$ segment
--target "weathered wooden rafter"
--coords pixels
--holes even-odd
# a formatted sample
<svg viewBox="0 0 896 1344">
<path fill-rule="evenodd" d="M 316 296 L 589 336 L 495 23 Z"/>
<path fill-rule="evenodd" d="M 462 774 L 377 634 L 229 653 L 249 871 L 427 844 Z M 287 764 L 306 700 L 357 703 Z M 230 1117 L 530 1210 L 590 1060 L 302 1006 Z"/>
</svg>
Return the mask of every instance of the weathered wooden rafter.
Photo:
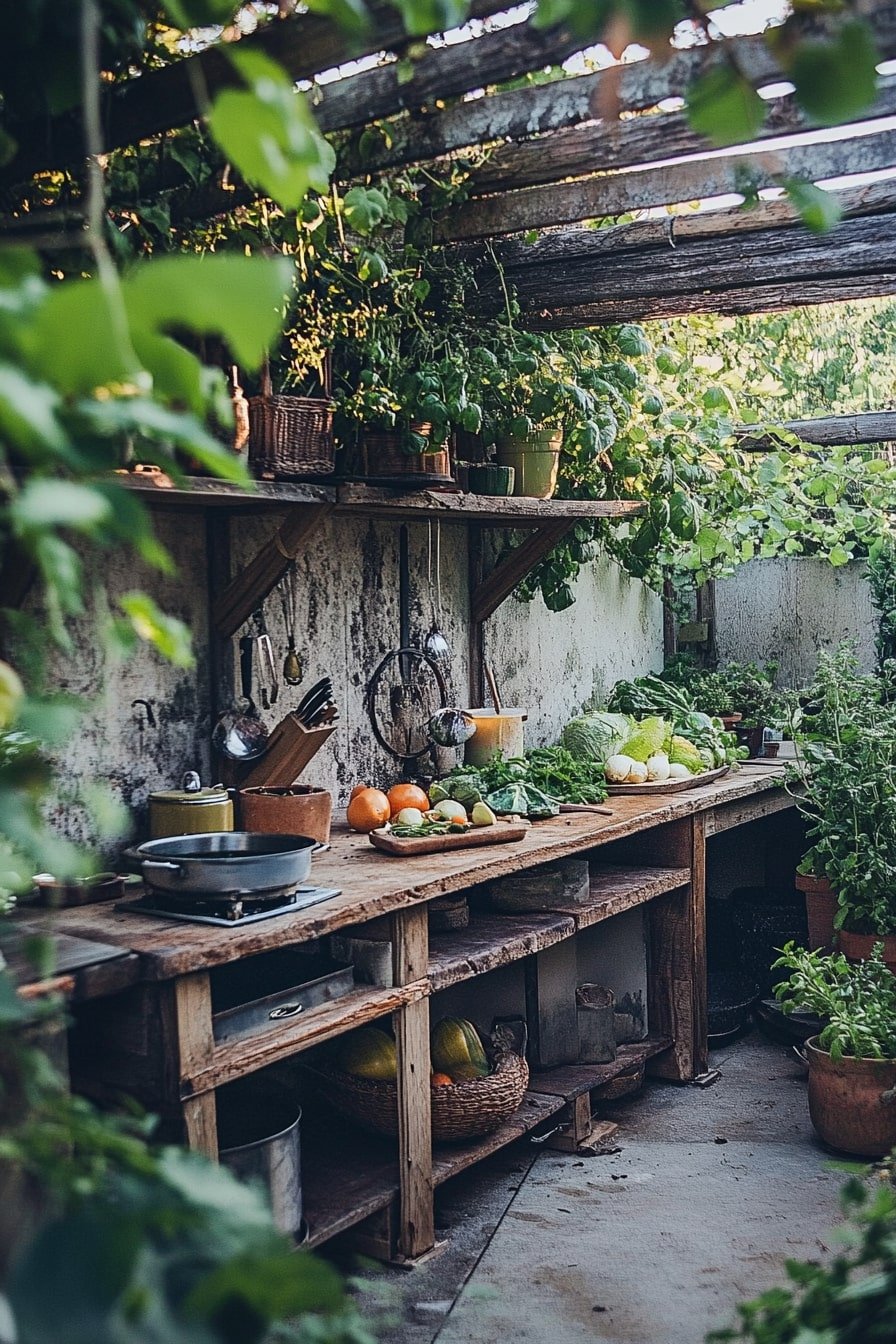
<svg viewBox="0 0 896 1344">
<path fill-rule="evenodd" d="M 795 284 L 790 282 L 741 288 L 733 277 L 730 288 L 686 295 L 668 296 L 660 294 L 638 299 L 622 299 L 605 302 L 598 300 L 571 308 L 544 309 L 526 319 L 525 324 L 534 329 L 552 330 L 581 328 L 627 322 L 710 313 L 735 316 L 787 310 L 794 308 L 896 295 L 896 262 L 891 271 L 871 276 L 820 277 Z"/>
<path fill-rule="evenodd" d="M 404 116 L 388 123 L 380 146 L 366 145 L 362 158 L 356 140 L 342 150 L 339 172 L 348 176 L 374 172 L 438 157 L 468 147 L 507 140 L 520 141 L 598 118 L 654 108 L 664 100 L 681 96 L 695 79 L 722 60 L 735 55 L 738 67 L 757 88 L 785 78 L 762 37 L 740 37 L 671 53 L 667 61 L 644 60 L 535 87 L 493 93 L 424 115 Z M 882 58 L 896 57 L 896 5 L 888 5 L 875 15 L 875 33 Z M 500 151 L 490 164 L 502 161 Z"/>
<path fill-rule="evenodd" d="M 888 294 L 896 291 L 896 183 L 884 182 L 836 193 L 844 215 L 831 248 L 832 235 L 813 235 L 804 228 L 788 200 L 765 201 L 752 209 L 731 209 L 656 218 L 599 230 L 577 227 L 547 233 L 531 245 L 511 238 L 492 249 L 519 301 L 524 324 L 536 327 L 572 327 L 706 311 L 746 312 L 791 307 L 803 303 Z M 461 246 L 457 251 L 465 262 L 481 262 L 479 299 L 482 312 L 494 311 L 503 304 L 503 292 L 489 253 L 479 246 Z"/>
<path fill-rule="evenodd" d="M 596 176 L 565 183 L 546 185 L 467 201 L 440 228 L 443 240 L 487 238 L 598 218 L 606 218 L 655 207 L 741 193 L 747 181 L 755 190 L 779 185 L 783 178 L 794 177 L 815 181 L 896 167 L 896 131 L 884 130 L 861 138 L 791 146 L 753 154 L 711 152 L 700 158 Z"/>
<path fill-rule="evenodd" d="M 707 143 L 704 137 L 694 132 L 683 113 L 669 113 L 618 120 L 596 121 L 497 149 L 473 176 L 473 195 L 482 195 L 585 176 L 600 171 L 615 170 L 688 156 L 705 155 Z M 769 101 L 767 121 L 755 136 L 755 142 L 809 131 L 814 128 L 791 95 Z M 866 121 L 896 114 L 896 76 L 881 80 L 878 99 L 866 116 Z"/>
<path fill-rule="evenodd" d="M 886 410 L 784 422 L 781 428 L 798 436 L 803 442 L 826 447 L 848 445 L 876 444 L 896 441 L 896 410 Z M 749 428 L 744 428 L 741 447 L 749 451 L 764 451 L 777 445 L 770 439 L 753 437 Z"/>
<path fill-rule="evenodd" d="M 161 69 L 106 87 L 103 111 L 104 152 L 133 143 L 185 125 L 202 114 L 204 100 L 220 89 L 240 82 L 226 51 L 230 43 L 223 42 Z M 239 42 L 243 50 L 257 50 L 276 59 L 298 82 L 355 59 L 381 51 L 401 51 L 409 41 L 399 14 L 387 4 L 377 4 L 372 11 L 370 26 L 365 35 L 350 39 L 331 20 L 311 14 L 275 20 Z M 3 169 L 0 182 L 17 183 L 43 169 L 58 168 L 77 161 L 83 154 L 83 133 L 78 114 L 69 112 L 17 129 L 18 152 Z M 471 0 L 470 17 L 489 17 L 506 9 L 506 0 Z"/>
<path fill-rule="evenodd" d="M 418 109 L 429 103 L 467 93 L 487 84 L 512 78 L 559 63 L 588 45 L 587 39 L 564 25 L 541 31 L 523 23 L 483 35 L 466 43 L 434 49 L 416 61 L 412 78 L 402 81 L 402 71 L 393 63 L 322 86 L 314 112 L 323 131 L 363 125 L 406 109 Z"/>
</svg>

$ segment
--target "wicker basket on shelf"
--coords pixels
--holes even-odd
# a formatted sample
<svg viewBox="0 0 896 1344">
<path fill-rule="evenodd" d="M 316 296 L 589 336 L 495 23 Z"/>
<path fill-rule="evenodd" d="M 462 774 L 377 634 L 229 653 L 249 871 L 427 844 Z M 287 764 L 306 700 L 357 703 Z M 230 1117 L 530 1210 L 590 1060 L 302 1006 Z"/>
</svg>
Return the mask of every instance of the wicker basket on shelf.
<svg viewBox="0 0 896 1344">
<path fill-rule="evenodd" d="M 255 475 L 264 478 L 318 477 L 332 475 L 335 465 L 335 447 L 333 431 L 334 404 L 328 396 L 313 398 L 273 393 L 269 365 L 266 359 L 262 371 L 260 395 L 249 398 L 249 465 Z M 330 385 L 330 367 L 328 358 L 323 365 L 323 390 L 328 393 Z"/>
<path fill-rule="evenodd" d="M 520 1106 L 528 1084 L 529 1072 L 525 1059 L 516 1054 L 508 1053 L 500 1056 L 492 1073 L 485 1077 L 431 1089 L 433 1140 L 443 1142 L 461 1141 L 489 1133 L 499 1128 Z M 394 1136 L 398 1133 L 397 1083 L 390 1081 L 375 1081 L 358 1078 L 325 1065 L 317 1065 L 311 1069 L 323 1097 L 338 1111 L 364 1127 L 379 1134 Z"/>
</svg>

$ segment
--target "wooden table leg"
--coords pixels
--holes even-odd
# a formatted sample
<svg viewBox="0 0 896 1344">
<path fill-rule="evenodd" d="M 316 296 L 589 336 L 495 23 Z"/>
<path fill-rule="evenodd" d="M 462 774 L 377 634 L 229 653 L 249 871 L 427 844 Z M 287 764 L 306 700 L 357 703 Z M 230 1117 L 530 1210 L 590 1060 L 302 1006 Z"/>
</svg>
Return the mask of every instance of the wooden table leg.
<svg viewBox="0 0 896 1344">
<path fill-rule="evenodd" d="M 400 1184 L 400 1208 L 398 1238 L 399 1254 L 408 1259 L 413 1259 L 432 1249 L 435 1241 L 432 1166 L 429 1018 L 429 1000 L 423 999 L 407 1005 L 394 1014 L 398 1064 L 398 1104 Z M 393 969 L 395 985 L 403 985 L 426 977 L 428 961 L 428 913 L 425 904 L 396 913 L 392 918 Z"/>
<path fill-rule="evenodd" d="M 672 1048 L 649 1063 L 653 1074 L 679 1081 L 687 1081 L 707 1070 L 707 1047 L 705 892 L 705 834 L 703 814 L 699 813 L 677 826 L 684 828 L 674 836 L 675 852 L 668 851 L 667 862 L 690 866 L 693 879 L 689 886 L 653 901 L 648 908 L 649 953 L 648 1013 L 652 1033 L 670 1036 L 673 1041 Z"/>
<path fill-rule="evenodd" d="M 177 979 L 173 984 L 174 1031 L 177 1046 L 178 1080 L 192 1075 L 197 1068 L 209 1064 L 214 1050 L 210 981 L 208 972 L 197 972 Z M 188 1147 L 215 1159 L 218 1155 L 218 1144 L 215 1093 L 211 1091 L 182 1101 L 183 1118 Z"/>
</svg>

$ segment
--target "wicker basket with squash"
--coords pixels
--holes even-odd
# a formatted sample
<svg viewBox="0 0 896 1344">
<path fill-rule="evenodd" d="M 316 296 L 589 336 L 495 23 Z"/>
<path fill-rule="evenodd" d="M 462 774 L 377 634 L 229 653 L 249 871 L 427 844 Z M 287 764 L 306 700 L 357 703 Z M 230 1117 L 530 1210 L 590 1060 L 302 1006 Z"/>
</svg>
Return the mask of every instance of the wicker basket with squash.
<svg viewBox="0 0 896 1344">
<path fill-rule="evenodd" d="M 431 1041 L 433 1080 L 431 1091 L 433 1139 L 437 1141 L 460 1141 L 493 1132 L 519 1108 L 528 1084 L 528 1066 L 521 1056 L 498 1046 L 487 1053 L 477 1029 L 465 1019 L 447 1018 L 434 1025 Z M 340 1040 L 328 1063 L 314 1067 L 322 1095 L 339 1111 L 373 1132 L 393 1136 L 398 1132 L 396 1043 L 378 1028 L 364 1028 Z"/>
</svg>

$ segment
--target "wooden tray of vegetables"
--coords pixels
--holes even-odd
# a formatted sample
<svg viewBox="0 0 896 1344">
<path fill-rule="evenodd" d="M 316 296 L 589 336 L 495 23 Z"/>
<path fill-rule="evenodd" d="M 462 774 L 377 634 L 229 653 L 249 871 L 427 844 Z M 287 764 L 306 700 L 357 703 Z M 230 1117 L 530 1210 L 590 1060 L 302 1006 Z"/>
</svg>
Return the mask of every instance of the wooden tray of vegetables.
<svg viewBox="0 0 896 1344">
<path fill-rule="evenodd" d="M 611 795 L 622 795 L 671 793 L 688 790 L 708 784 L 726 775 L 730 768 L 727 764 L 720 767 L 687 777 L 679 779 L 656 780 L 643 783 L 607 783 L 607 792 Z"/>
<path fill-rule="evenodd" d="M 396 834 L 392 828 L 382 827 L 369 832 L 369 841 L 381 852 L 394 856 L 409 857 L 523 840 L 531 827 L 529 820 L 497 818 L 491 825 L 443 826 L 434 824 L 428 834 L 425 827 L 414 828 L 420 834 L 410 835 Z"/>
</svg>

